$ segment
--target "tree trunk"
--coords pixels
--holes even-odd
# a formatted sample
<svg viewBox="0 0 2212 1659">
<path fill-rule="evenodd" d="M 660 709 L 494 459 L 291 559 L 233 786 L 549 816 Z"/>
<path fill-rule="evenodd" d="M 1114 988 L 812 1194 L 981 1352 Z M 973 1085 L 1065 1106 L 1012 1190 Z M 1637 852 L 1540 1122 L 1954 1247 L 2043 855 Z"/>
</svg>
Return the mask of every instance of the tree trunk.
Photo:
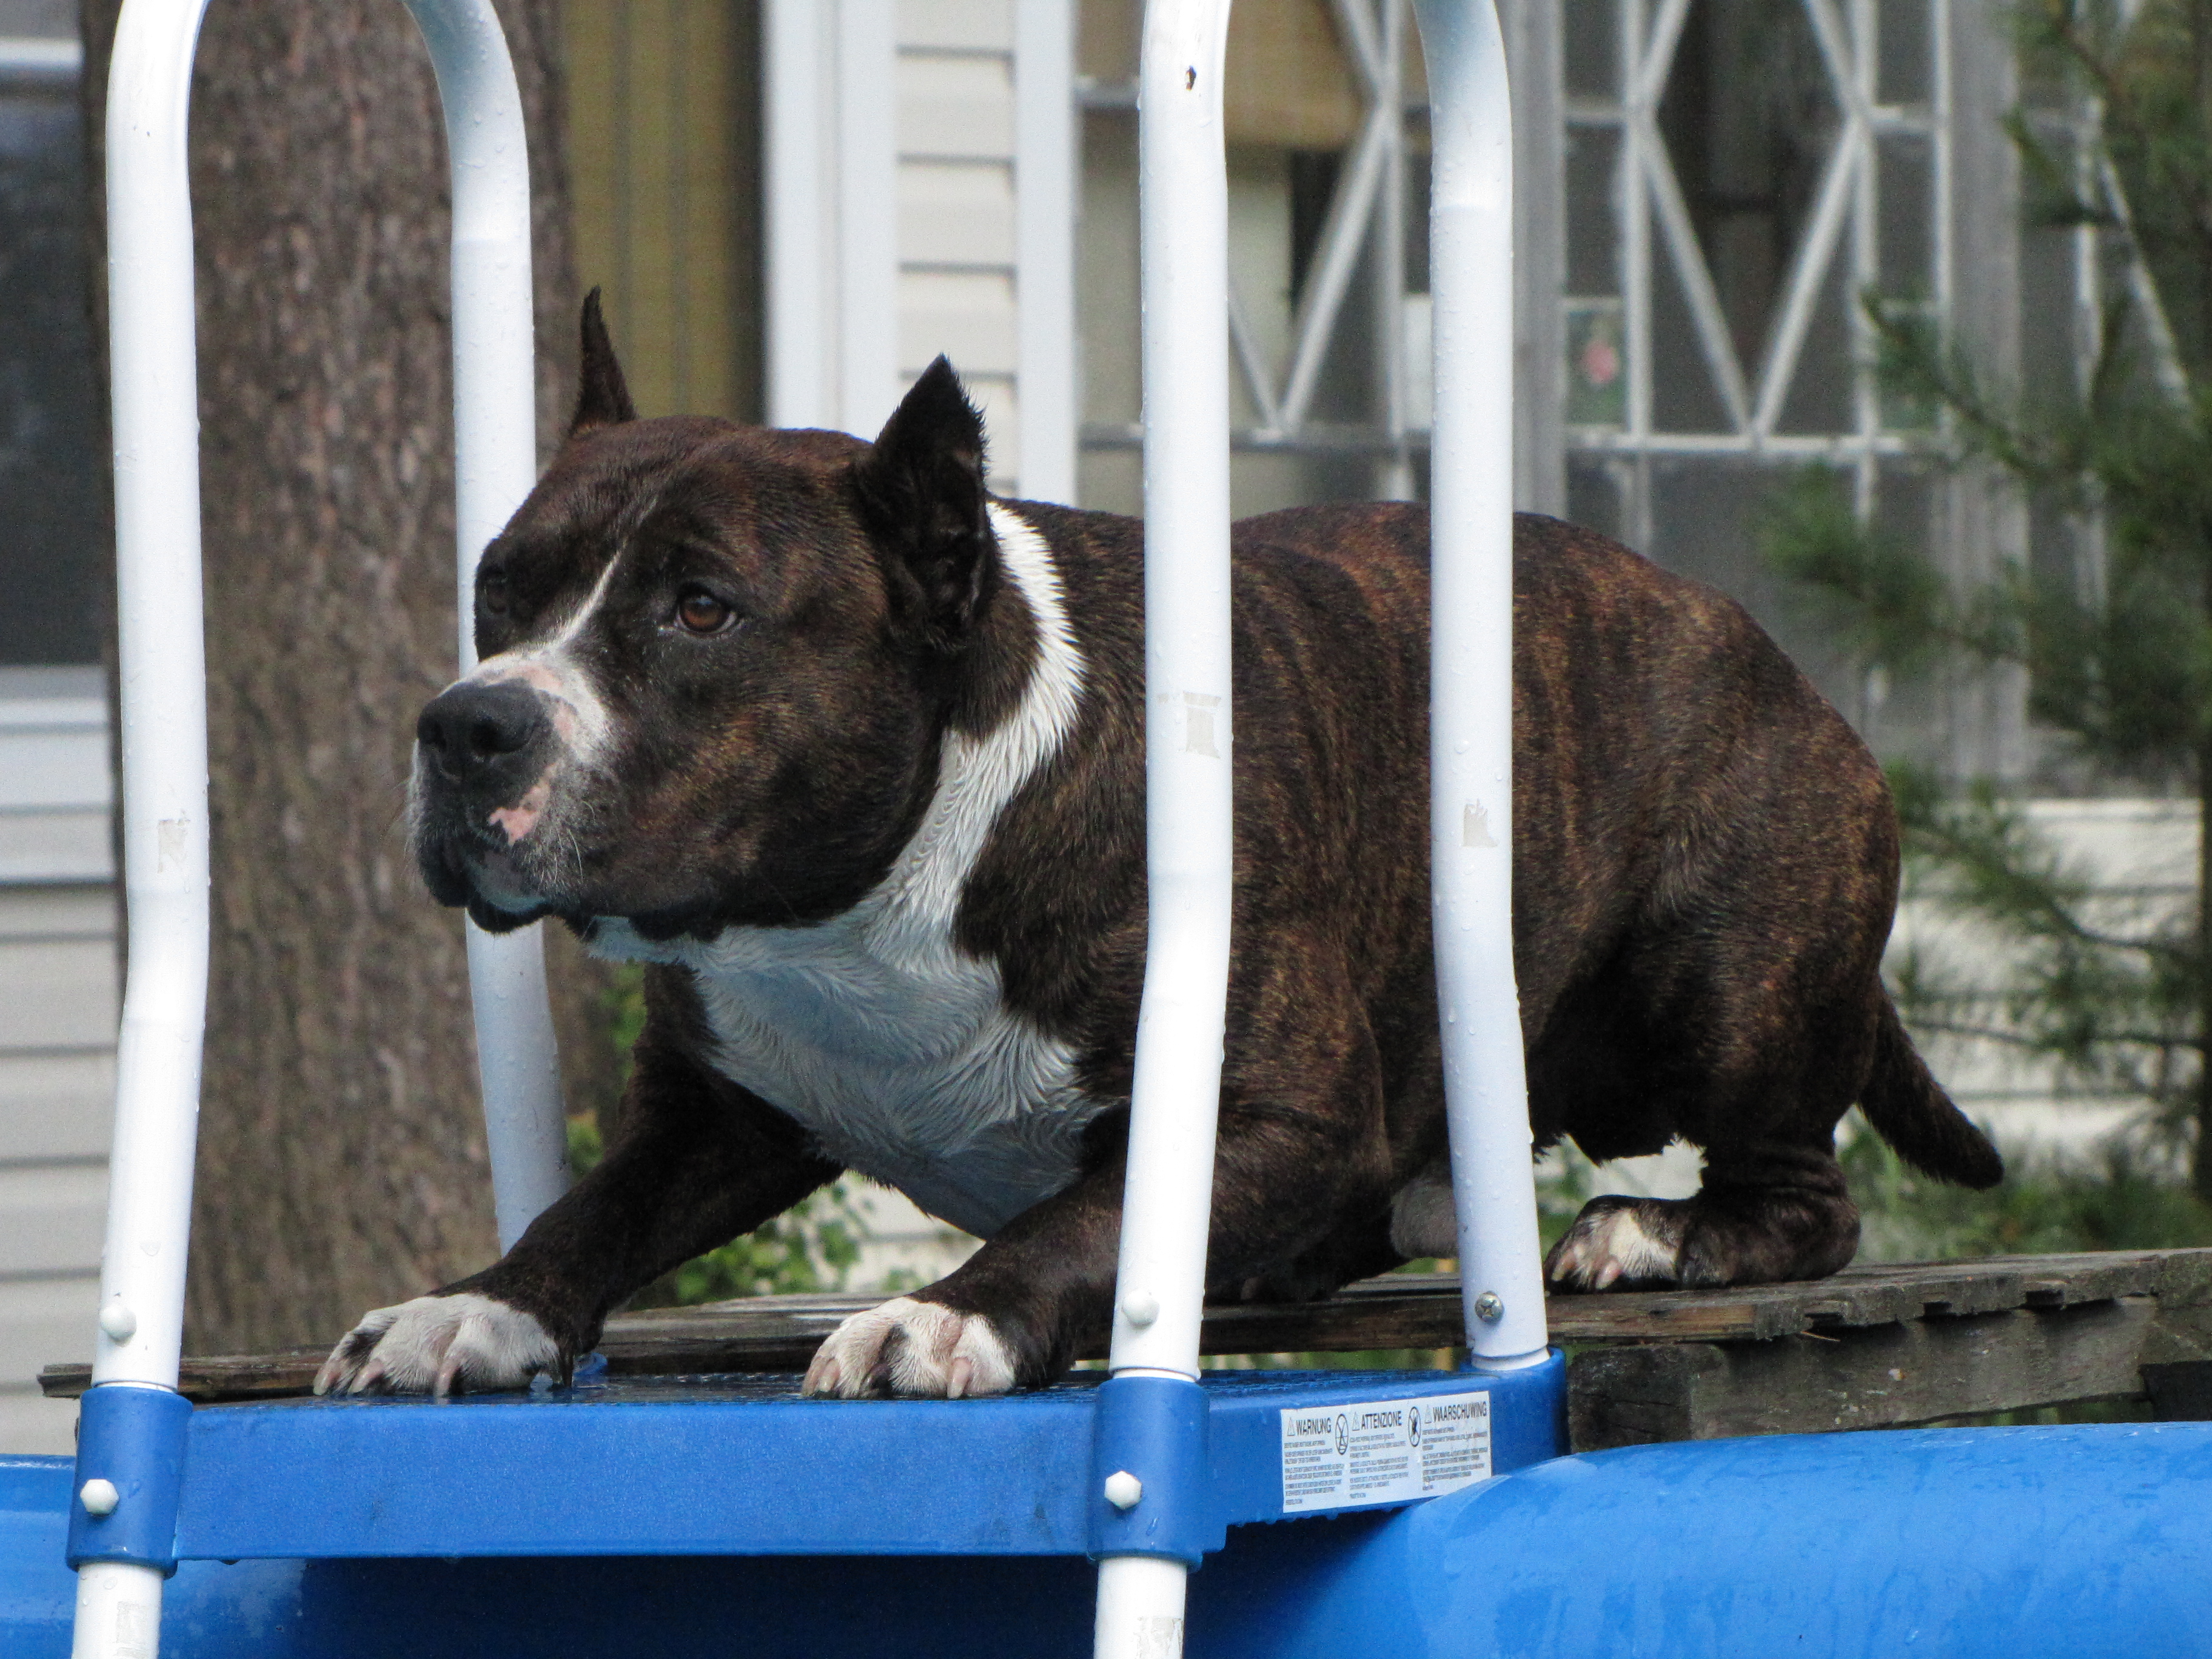
<svg viewBox="0 0 2212 1659">
<path fill-rule="evenodd" d="M 459 915 L 433 905 L 415 874 L 401 823 L 415 712 L 455 672 L 447 162 L 433 76 L 414 23 L 398 0 L 216 0 L 208 13 L 194 79 L 192 177 L 196 207 L 213 836 L 213 966 L 185 1341 L 193 1352 L 228 1352 L 333 1339 L 360 1314 L 480 1267 L 495 1253 Z M 536 209 L 541 428 L 568 381 L 574 310 L 559 119 L 556 0 L 500 0 L 530 122 Z M 571 946 L 559 952 L 565 1049 L 593 1086 L 611 1060 L 593 1045 L 592 988 Z M 117 0 L 86 0 L 87 89 L 95 145 Z"/>
<path fill-rule="evenodd" d="M 2197 979 L 2196 1111 L 2191 1169 L 2191 1184 L 2199 1199 L 2212 1206 L 2212 744 L 2200 750 L 2197 764 L 2197 802 L 2199 817 L 2197 852 L 2196 970 Z M 2212 615 L 2212 593 L 2207 593 L 2207 615 Z"/>
</svg>

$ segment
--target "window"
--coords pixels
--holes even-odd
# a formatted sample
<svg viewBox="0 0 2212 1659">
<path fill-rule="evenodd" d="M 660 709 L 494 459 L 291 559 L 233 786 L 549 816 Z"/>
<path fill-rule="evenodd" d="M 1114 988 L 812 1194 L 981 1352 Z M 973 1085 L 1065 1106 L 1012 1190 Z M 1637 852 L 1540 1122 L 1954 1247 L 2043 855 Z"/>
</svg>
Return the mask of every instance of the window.
<svg viewBox="0 0 2212 1659">
<path fill-rule="evenodd" d="M 82 55 L 75 34 L 75 6 L 55 0 L 0 0 L 0 665 L 53 665 L 97 661 L 108 550 L 106 480 L 87 299 L 84 152 L 76 92 Z"/>
</svg>

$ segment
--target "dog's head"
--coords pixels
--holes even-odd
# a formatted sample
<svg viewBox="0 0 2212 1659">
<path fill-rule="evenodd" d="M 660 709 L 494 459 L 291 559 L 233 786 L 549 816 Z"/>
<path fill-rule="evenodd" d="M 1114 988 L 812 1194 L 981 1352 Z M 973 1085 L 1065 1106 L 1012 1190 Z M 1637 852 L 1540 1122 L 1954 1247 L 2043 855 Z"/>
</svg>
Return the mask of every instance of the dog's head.
<svg viewBox="0 0 2212 1659">
<path fill-rule="evenodd" d="M 497 931 L 545 915 L 627 918 L 647 939 L 816 921 L 856 902 L 887 871 L 928 799 L 945 727 L 990 722 L 1026 668 L 1022 630 L 991 621 L 1002 586 L 983 482 L 983 428 L 950 367 L 941 357 L 916 383 L 873 444 L 825 432 L 773 432 L 703 418 L 637 419 L 593 295 L 584 308 L 582 386 L 572 430 L 544 478 L 483 556 L 477 573 L 474 627 L 481 665 L 427 705 L 417 724 L 413 792 L 415 849 L 432 894 Z"/>
</svg>

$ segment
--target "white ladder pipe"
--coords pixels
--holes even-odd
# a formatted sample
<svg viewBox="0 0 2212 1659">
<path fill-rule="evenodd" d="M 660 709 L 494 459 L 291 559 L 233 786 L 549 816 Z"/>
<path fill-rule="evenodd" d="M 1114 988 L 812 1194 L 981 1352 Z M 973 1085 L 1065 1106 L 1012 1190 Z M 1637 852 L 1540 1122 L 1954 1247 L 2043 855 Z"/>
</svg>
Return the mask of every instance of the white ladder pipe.
<svg viewBox="0 0 2212 1659">
<path fill-rule="evenodd" d="M 125 878 L 131 944 L 118 1048 L 116 1112 L 93 1384 L 175 1389 L 179 1359 L 209 959 L 207 750 L 193 257 L 187 152 L 191 71 L 206 0 L 125 0 L 111 63 L 106 115 L 111 386 L 116 490 Z M 475 559 L 531 489 L 536 471 L 527 151 L 513 65 L 489 0 L 407 0 L 432 54 L 445 106 L 453 178 L 459 569 L 463 665 L 471 663 L 470 592 Z M 502 1244 L 562 1190 L 563 1125 L 536 929 L 502 939 L 471 938 L 471 969 Z M 76 1659 L 153 1659 L 164 1582 L 157 1567 L 97 1560 L 80 1570 Z"/>
<path fill-rule="evenodd" d="M 1431 254 L 1435 387 L 1431 456 L 1431 878 L 1439 1006 L 1464 1318 L 1470 1352 L 1479 1369 L 1514 1369 L 1542 1362 L 1547 1347 L 1523 1048 L 1512 951 L 1512 510 L 1514 375 L 1511 106 L 1502 33 L 1492 0 L 1415 0 L 1429 83 L 1433 158 Z"/>
<path fill-rule="evenodd" d="M 452 270 L 456 464 L 456 578 L 459 664 L 464 675 L 477 665 L 472 623 L 475 570 L 483 550 L 520 505 L 537 480 L 535 367 L 528 152 L 520 93 L 504 36 L 489 0 L 405 0 L 430 50 L 443 108 L 453 200 Z M 565 1116 L 539 925 L 495 936 L 466 924 L 468 965 L 499 1242 L 503 1253 L 568 1187 Z"/>
<path fill-rule="evenodd" d="M 127 0 L 119 18 L 106 109 L 111 359 L 117 532 L 124 865 L 131 946 L 120 1034 L 100 1322 L 91 1380 L 174 1387 L 179 1356 L 209 956 L 207 763 L 192 246 L 185 140 L 191 58 L 206 0 Z"/>
<path fill-rule="evenodd" d="M 1139 1024 L 1109 1371 L 1195 1378 L 1204 1285 L 1228 975 L 1232 878 L 1227 206 L 1222 84 L 1231 0 L 1151 0 L 1146 9 L 1139 79 L 1143 336 L 1148 947 Z M 1178 1561 L 1111 1555 L 1101 1560 L 1095 1640 L 1097 1659 L 1129 1659 L 1180 1651 L 1188 1570 Z"/>
<path fill-rule="evenodd" d="M 1225 1012 L 1234 842 L 1231 793 L 1226 196 L 1220 111 L 1229 0 L 1150 0 L 1139 82 L 1144 336 L 1149 933 L 1109 1370 L 1194 1376 Z M 1452 1169 L 1468 1344 L 1477 1366 L 1504 1370 L 1541 1362 L 1547 1347 L 1511 927 L 1513 352 L 1510 107 L 1501 31 L 1491 0 L 1416 0 L 1431 88 L 1435 175 L 1431 235 L 1437 396 L 1432 453 L 1432 885 Z M 1102 1561 L 1094 1649 L 1100 1659 L 1181 1653 L 1188 1572 L 1179 1561 L 1111 1556 Z"/>
<path fill-rule="evenodd" d="M 124 864 L 131 945 L 118 1045 L 109 1194 L 92 1383 L 174 1389 L 179 1368 L 209 962 L 209 849 L 194 295 L 186 142 L 191 65 L 206 0 L 125 0 L 111 66 L 106 120 L 112 432 L 116 500 Z M 156 1566 L 100 1560 L 79 1570 L 74 1659 L 152 1658 L 165 1579 Z"/>
</svg>

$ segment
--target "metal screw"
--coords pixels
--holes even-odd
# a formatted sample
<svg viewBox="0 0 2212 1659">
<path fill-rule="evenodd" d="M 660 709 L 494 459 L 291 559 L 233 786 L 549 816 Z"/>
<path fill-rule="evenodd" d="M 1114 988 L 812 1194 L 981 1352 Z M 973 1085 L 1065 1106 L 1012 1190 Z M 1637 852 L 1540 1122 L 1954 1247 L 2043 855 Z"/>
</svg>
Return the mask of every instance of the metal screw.
<svg viewBox="0 0 2212 1659">
<path fill-rule="evenodd" d="M 94 1516 L 105 1516 L 113 1512 L 119 1504 L 120 1494 L 113 1483 L 105 1479 L 96 1478 L 85 1482 L 79 1492 L 80 1500 L 87 1513 Z"/>
<path fill-rule="evenodd" d="M 1476 1298 L 1474 1310 L 1478 1317 L 1485 1322 L 1494 1324 L 1503 1317 L 1504 1307 L 1502 1298 L 1494 1292 L 1486 1291 Z"/>
<path fill-rule="evenodd" d="M 1118 1510 L 1125 1511 L 1134 1507 L 1141 1499 L 1143 1489 L 1141 1480 L 1128 1471 L 1123 1470 L 1110 1474 L 1104 1482 L 1103 1493 L 1108 1502 Z"/>
</svg>

